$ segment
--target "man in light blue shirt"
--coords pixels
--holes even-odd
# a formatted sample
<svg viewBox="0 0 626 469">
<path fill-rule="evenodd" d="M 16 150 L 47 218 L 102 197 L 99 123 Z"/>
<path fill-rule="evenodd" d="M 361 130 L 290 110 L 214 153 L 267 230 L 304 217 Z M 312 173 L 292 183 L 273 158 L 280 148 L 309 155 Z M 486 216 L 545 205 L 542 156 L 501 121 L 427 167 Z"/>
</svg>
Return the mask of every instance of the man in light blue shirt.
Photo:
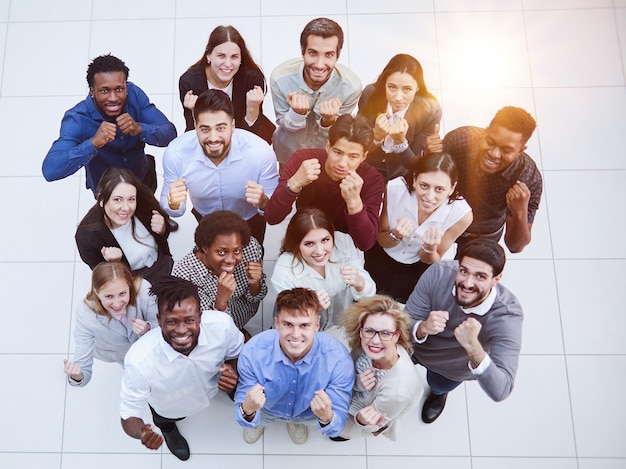
<svg viewBox="0 0 626 469">
<path fill-rule="evenodd" d="M 276 157 L 270 146 L 262 139 L 251 132 L 235 128 L 234 111 L 230 98 L 221 90 L 212 89 L 204 92 L 199 96 L 194 107 L 195 131 L 189 131 L 172 141 L 163 155 L 164 182 L 159 203 L 170 216 L 177 217 L 185 214 L 187 195 L 194 206 L 194 214 L 198 219 L 217 210 L 229 210 L 235 212 L 247 221 L 255 238 L 262 244 L 266 225 L 262 212 L 278 182 L 278 174 Z"/>
<path fill-rule="evenodd" d="M 276 420 L 286 420 L 289 435 L 296 444 L 306 443 L 308 432 L 307 425 L 315 421 L 320 432 L 325 436 L 334 437 L 340 434 L 346 423 L 354 378 L 354 365 L 346 347 L 330 335 L 319 332 L 319 299 L 314 291 L 302 288 L 295 288 L 279 293 L 276 303 L 275 329 L 265 331 L 253 337 L 245 344 L 238 361 L 239 382 L 235 396 L 234 414 L 236 419 L 244 428 L 244 440 L 248 443 L 255 443 L 263 433 L 264 427 Z"/>
</svg>

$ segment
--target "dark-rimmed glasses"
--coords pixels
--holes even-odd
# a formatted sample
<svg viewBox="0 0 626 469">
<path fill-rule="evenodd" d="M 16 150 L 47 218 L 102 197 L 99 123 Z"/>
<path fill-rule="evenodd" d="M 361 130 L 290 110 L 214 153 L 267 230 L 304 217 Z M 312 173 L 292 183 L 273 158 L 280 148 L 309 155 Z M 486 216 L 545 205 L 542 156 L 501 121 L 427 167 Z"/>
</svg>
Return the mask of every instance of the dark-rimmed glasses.
<svg viewBox="0 0 626 469">
<path fill-rule="evenodd" d="M 367 339 L 371 339 L 377 334 L 382 341 L 388 341 L 392 340 L 395 335 L 399 334 L 399 330 L 393 331 L 386 330 L 378 331 L 370 328 L 362 327 L 360 329 L 360 337 Z"/>
</svg>

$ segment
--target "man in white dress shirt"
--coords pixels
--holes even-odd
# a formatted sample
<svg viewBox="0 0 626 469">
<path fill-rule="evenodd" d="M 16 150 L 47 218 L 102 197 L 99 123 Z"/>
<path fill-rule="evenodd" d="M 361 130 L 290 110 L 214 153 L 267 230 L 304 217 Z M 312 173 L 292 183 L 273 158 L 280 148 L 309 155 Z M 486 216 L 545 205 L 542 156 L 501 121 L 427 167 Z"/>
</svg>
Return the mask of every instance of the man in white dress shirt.
<svg viewBox="0 0 626 469">
<path fill-rule="evenodd" d="M 181 460 L 187 460 L 190 455 L 189 447 L 184 437 L 179 433 L 176 422 L 207 407 L 219 389 L 227 393 L 233 393 L 237 383 L 237 358 L 243 346 L 243 335 L 238 329 L 229 315 L 215 311 L 204 312 L 201 320 L 200 302 L 196 285 L 186 280 L 172 277 L 154 284 L 151 291 L 157 298 L 159 312 L 157 316 L 159 327 L 148 332 L 132 346 L 125 358 L 125 371 L 122 381 L 120 411 L 122 428 L 130 436 L 140 440 L 145 447 L 156 450 L 160 447 L 164 439 L 171 452 Z M 154 427 L 143 420 L 147 403 L 151 409 L 154 424 L 161 430 L 162 436 L 154 431 Z"/>
</svg>

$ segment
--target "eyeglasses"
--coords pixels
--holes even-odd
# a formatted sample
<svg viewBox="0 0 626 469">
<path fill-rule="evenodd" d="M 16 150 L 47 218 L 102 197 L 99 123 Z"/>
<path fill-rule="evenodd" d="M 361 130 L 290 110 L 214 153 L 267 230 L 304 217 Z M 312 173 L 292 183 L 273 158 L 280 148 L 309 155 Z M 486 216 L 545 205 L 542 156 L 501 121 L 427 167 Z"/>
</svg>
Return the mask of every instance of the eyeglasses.
<svg viewBox="0 0 626 469">
<path fill-rule="evenodd" d="M 367 339 L 372 339 L 377 333 L 382 341 L 388 341 L 392 340 L 395 335 L 399 334 L 399 330 L 393 331 L 385 330 L 379 331 L 369 328 L 360 327 L 360 337 Z"/>
</svg>

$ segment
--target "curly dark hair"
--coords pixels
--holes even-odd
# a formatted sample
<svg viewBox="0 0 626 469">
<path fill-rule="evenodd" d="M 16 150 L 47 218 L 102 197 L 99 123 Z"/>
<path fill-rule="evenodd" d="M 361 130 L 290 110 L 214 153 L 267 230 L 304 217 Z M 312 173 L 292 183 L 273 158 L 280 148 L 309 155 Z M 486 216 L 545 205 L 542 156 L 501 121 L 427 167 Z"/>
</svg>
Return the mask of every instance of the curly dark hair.
<svg viewBox="0 0 626 469">
<path fill-rule="evenodd" d="M 537 125 L 535 120 L 528 112 L 521 108 L 512 106 L 506 106 L 499 110 L 494 117 L 488 127 L 495 125 L 500 125 L 512 132 L 522 134 L 522 144 L 526 143 L 532 135 Z"/>
<path fill-rule="evenodd" d="M 192 298 L 196 300 L 199 308 L 200 302 L 198 291 L 198 287 L 189 280 L 171 276 L 169 277 L 165 276 L 158 279 L 150 288 L 150 294 L 156 295 L 159 313 L 166 311 L 171 311 L 174 307 L 185 299 Z"/>
<path fill-rule="evenodd" d="M 126 79 L 128 79 L 129 73 L 129 69 L 122 60 L 114 56 L 109 53 L 109 54 L 99 56 L 93 59 L 87 69 L 86 77 L 89 87 L 94 87 L 94 76 L 98 73 L 119 72 L 123 72 Z"/>
<path fill-rule="evenodd" d="M 239 233 L 243 247 L 249 244 L 251 236 L 251 232 L 248 224 L 241 216 L 234 212 L 227 210 L 219 210 L 204 216 L 200 221 L 195 231 L 194 238 L 195 243 L 198 248 L 208 248 L 213 242 L 218 235 L 222 235 L 234 233 Z"/>
</svg>

